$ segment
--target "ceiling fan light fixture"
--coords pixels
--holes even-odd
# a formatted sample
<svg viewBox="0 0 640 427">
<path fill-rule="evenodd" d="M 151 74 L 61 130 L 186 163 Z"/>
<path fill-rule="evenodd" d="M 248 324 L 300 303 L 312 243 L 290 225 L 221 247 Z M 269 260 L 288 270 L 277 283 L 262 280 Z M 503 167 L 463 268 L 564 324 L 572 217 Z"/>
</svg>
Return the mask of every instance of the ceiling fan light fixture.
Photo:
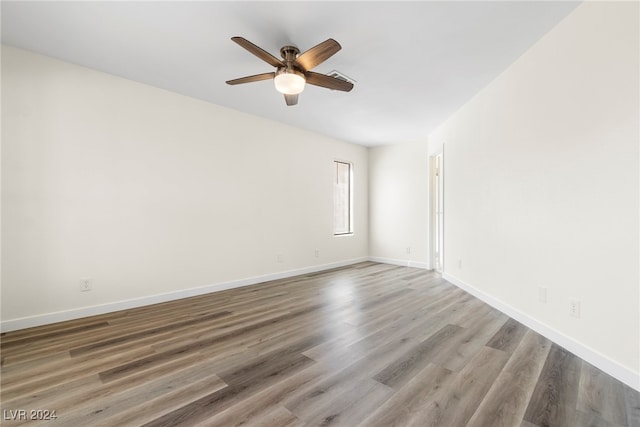
<svg viewBox="0 0 640 427">
<path fill-rule="evenodd" d="M 295 95 L 301 93 L 304 89 L 306 81 L 303 74 L 297 70 L 289 69 L 282 69 L 277 72 L 274 81 L 276 90 L 284 94 L 291 95 Z"/>
<path fill-rule="evenodd" d="M 314 68 L 338 52 L 341 48 L 340 43 L 330 38 L 300 54 L 299 48 L 290 45 L 284 46 L 280 50 L 282 61 L 258 46 L 240 36 L 236 36 L 231 39 L 239 45 L 268 64 L 276 68 L 275 72 L 257 74 L 226 81 L 227 84 L 232 85 L 255 82 L 269 79 L 273 79 L 276 90 L 284 95 L 286 106 L 298 105 L 298 96 L 304 89 L 307 83 L 311 85 L 339 91 L 349 92 L 353 87 L 353 83 L 345 78 L 340 78 L 311 71 Z"/>
</svg>

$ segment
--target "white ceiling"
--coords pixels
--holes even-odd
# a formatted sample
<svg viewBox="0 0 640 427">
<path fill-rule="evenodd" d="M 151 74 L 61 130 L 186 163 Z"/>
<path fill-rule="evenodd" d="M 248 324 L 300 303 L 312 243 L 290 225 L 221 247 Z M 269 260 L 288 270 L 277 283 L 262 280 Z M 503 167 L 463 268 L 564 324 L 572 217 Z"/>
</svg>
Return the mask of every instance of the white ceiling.
<svg viewBox="0 0 640 427">
<path fill-rule="evenodd" d="M 579 4 L 563 1 L 433 2 L 306 2 L 25 2 L 2 1 L 2 43 L 33 51 L 217 104 L 367 146 L 421 140 L 501 72 Z M 313 71 L 325 73 L 336 70 L 356 80 L 355 87 L 349 94 L 308 85 L 296 106 L 288 108 L 270 80 L 235 86 L 225 85 L 225 81 L 233 78 L 272 71 L 271 67 L 229 40 L 236 35 L 242 36 L 278 57 L 281 45 L 294 44 L 303 51 L 331 37 L 339 41 L 343 49 Z"/>
</svg>

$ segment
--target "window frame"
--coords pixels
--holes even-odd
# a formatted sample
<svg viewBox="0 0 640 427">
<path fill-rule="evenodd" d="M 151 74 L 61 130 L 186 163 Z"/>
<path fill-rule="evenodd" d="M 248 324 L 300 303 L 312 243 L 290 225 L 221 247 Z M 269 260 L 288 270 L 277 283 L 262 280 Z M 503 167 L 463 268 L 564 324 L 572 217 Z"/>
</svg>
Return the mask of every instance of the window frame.
<svg viewBox="0 0 640 427">
<path fill-rule="evenodd" d="M 332 164 L 333 186 L 333 221 L 332 228 L 333 236 L 336 237 L 352 236 L 354 233 L 354 211 L 353 207 L 354 195 L 354 166 L 353 162 L 340 159 L 334 159 Z M 336 232 L 336 190 L 337 180 L 339 179 L 338 172 L 338 165 L 340 164 L 349 165 L 348 183 L 347 187 L 348 191 L 346 208 L 348 209 L 348 224 L 346 232 Z"/>
</svg>

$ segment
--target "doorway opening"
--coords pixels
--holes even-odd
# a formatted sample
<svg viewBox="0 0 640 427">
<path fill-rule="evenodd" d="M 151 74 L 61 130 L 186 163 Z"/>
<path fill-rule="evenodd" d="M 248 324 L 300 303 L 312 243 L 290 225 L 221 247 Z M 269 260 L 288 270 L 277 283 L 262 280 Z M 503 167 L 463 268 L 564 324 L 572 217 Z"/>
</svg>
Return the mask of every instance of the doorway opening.
<svg viewBox="0 0 640 427">
<path fill-rule="evenodd" d="M 444 161 L 443 150 L 431 157 L 432 183 L 432 201 L 431 205 L 432 221 L 432 265 L 435 270 L 442 273 L 444 270 Z"/>
</svg>

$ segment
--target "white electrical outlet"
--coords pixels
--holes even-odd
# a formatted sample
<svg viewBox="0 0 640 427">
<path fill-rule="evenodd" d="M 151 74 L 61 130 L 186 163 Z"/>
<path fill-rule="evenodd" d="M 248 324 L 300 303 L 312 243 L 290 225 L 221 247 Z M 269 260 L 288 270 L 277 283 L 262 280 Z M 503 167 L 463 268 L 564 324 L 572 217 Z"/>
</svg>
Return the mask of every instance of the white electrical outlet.
<svg viewBox="0 0 640 427">
<path fill-rule="evenodd" d="M 569 308 L 569 312 L 570 316 L 578 318 L 582 317 L 581 316 L 581 304 L 579 300 L 570 300 Z"/>
<path fill-rule="evenodd" d="M 90 291 L 92 290 L 92 286 L 91 281 L 89 278 L 81 278 L 79 284 L 80 290 L 81 292 Z"/>
<path fill-rule="evenodd" d="M 284 261 L 284 254 L 280 253 L 278 253 L 277 256 L 277 262 L 279 263 L 283 263 Z"/>
<path fill-rule="evenodd" d="M 539 302 L 547 304 L 547 288 L 545 287 L 539 287 Z"/>
<path fill-rule="evenodd" d="M 319 249 L 315 249 L 315 256 L 317 259 L 320 255 L 320 253 Z"/>
<path fill-rule="evenodd" d="M 459 259 L 458 262 L 458 268 L 461 269 L 462 269 L 462 259 Z"/>
<path fill-rule="evenodd" d="M 411 247 L 406 247 L 406 254 L 411 254 Z"/>
</svg>

